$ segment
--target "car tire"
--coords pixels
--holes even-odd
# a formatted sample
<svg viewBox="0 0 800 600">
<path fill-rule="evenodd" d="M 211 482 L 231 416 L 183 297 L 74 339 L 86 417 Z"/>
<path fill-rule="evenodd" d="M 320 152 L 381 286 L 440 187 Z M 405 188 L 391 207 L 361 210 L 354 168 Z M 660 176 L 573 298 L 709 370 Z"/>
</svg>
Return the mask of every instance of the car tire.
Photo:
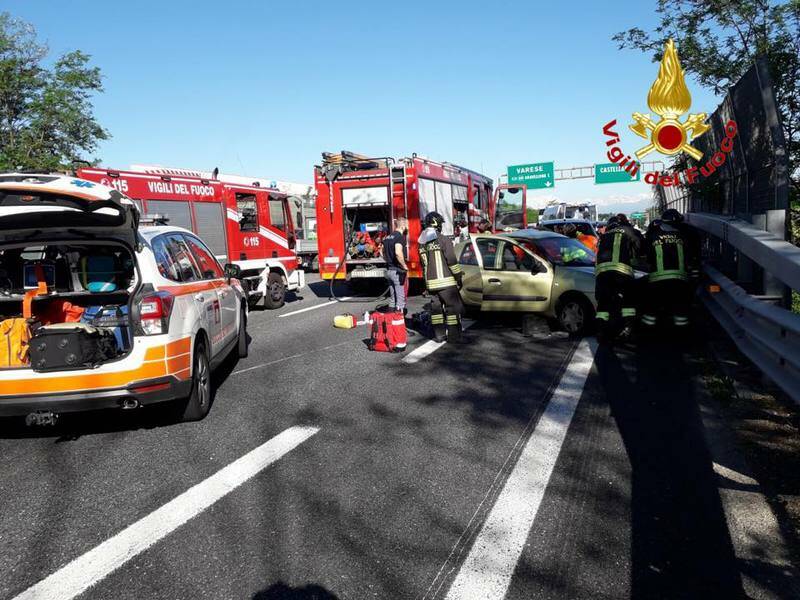
<svg viewBox="0 0 800 600">
<path fill-rule="evenodd" d="M 285 302 L 285 287 L 282 276 L 279 273 L 271 272 L 268 277 L 267 281 L 266 290 L 264 297 L 264 305 L 266 309 L 276 309 L 282 307 Z"/>
<path fill-rule="evenodd" d="M 182 416 L 182 421 L 186 422 L 202 420 L 209 412 L 212 399 L 211 372 L 210 363 L 205 343 L 202 339 L 198 339 L 195 344 L 190 395 L 185 401 Z"/>
<path fill-rule="evenodd" d="M 240 323 L 238 335 L 237 352 L 239 358 L 246 358 L 248 354 L 247 325 L 247 315 L 245 310 L 243 307 L 240 311 Z"/>
<path fill-rule="evenodd" d="M 583 337 L 589 333 L 594 323 L 595 312 L 592 304 L 585 296 L 579 295 L 569 295 L 568 297 L 560 301 L 557 313 L 557 317 L 560 325 L 571 337 Z"/>
</svg>

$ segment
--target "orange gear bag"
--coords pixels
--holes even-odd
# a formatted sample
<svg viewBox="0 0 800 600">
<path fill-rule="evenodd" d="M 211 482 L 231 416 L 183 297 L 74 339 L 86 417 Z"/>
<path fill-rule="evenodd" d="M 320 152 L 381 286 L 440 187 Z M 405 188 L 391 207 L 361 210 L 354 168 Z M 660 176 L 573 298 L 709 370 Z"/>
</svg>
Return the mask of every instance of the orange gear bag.
<svg viewBox="0 0 800 600">
<path fill-rule="evenodd" d="M 17 367 L 27 366 L 29 363 L 29 344 L 31 336 L 30 328 L 26 319 L 20 318 L 13 318 L 0 321 L 0 368 Z"/>
</svg>

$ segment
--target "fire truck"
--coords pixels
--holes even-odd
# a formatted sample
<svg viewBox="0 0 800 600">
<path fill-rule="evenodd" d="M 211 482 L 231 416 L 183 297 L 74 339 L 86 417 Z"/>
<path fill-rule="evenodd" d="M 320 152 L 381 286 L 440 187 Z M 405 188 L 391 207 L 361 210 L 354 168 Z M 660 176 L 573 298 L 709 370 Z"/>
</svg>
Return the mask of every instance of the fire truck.
<svg viewBox="0 0 800 600">
<path fill-rule="evenodd" d="M 80 168 L 77 173 L 79 177 L 115 188 L 135 201 L 144 216 L 167 218 L 169 224 L 189 229 L 201 237 L 220 261 L 233 263 L 241 268 L 251 307 L 262 301 L 266 308 L 278 308 L 284 304 L 286 290 L 300 290 L 305 284 L 304 272 L 298 266 L 292 217 L 287 194 L 256 179 L 232 175 L 220 175 L 218 171 L 206 172 L 135 164 L 129 171 L 104 168 Z"/>
<path fill-rule="evenodd" d="M 383 237 L 392 231 L 394 218 L 404 217 L 408 219 L 408 256 L 409 278 L 422 278 L 422 269 L 417 242 L 423 217 L 430 211 L 435 210 L 444 216 L 443 234 L 455 237 L 467 236 L 469 232 L 476 232 L 478 224 L 483 217 L 491 222 L 494 211 L 491 179 L 468 169 L 450 163 L 433 161 L 415 154 L 408 158 L 370 158 L 344 151 L 339 154 L 323 153 L 323 163 L 315 168 L 317 235 L 320 275 L 324 279 L 366 280 L 385 277 L 385 264 L 380 251 Z"/>
</svg>

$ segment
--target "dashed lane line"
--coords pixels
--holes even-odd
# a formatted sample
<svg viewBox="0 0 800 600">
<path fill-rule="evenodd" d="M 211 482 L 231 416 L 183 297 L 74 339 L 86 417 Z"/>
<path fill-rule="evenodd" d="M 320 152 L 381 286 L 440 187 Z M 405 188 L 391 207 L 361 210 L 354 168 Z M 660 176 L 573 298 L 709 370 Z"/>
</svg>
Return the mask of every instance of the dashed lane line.
<svg viewBox="0 0 800 600">
<path fill-rule="evenodd" d="M 449 590 L 445 600 L 503 600 L 537 513 L 594 360 L 595 343 L 585 340 L 580 343 L 529 439 L 525 444 L 517 461 Z"/>
<path fill-rule="evenodd" d="M 263 368 L 269 366 L 309 355 L 315 353 L 321 352 L 342 346 L 354 344 L 361 341 L 352 339 L 347 341 L 308 351 L 284 357 L 238 370 L 232 372 L 231 375 L 235 375 Z"/>
<path fill-rule="evenodd" d="M 335 300 L 305 308 L 283 314 L 278 315 L 278 318 L 282 318 L 291 316 L 317 309 L 332 305 L 337 303 L 341 300 L 348 300 L 352 297 L 344 297 L 339 300 Z"/>
<path fill-rule="evenodd" d="M 127 562 L 215 503 L 318 432 L 320 428 L 305 426 L 295 426 L 284 431 L 156 510 L 133 524 L 18 595 L 14 600 L 67 600 L 72 599 L 100 581 Z"/>
<path fill-rule="evenodd" d="M 402 362 L 408 364 L 413 364 L 417 363 L 443 346 L 446 342 L 437 342 L 433 340 L 430 340 L 414 350 L 402 359 Z M 462 328 L 465 330 L 472 326 L 476 322 L 474 321 L 465 319 L 462 324 Z"/>
</svg>

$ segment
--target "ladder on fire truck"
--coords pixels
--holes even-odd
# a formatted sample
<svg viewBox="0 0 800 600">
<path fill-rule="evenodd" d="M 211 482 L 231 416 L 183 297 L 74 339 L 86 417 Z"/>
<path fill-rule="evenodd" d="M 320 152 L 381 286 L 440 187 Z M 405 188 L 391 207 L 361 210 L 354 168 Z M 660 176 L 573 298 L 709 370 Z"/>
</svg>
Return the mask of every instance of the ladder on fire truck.
<svg viewBox="0 0 800 600">
<path fill-rule="evenodd" d="M 402 204 L 404 212 L 403 217 L 408 219 L 407 193 L 405 171 L 405 166 L 402 162 L 399 164 L 389 164 L 391 195 L 390 216 L 392 223 L 387 224 L 389 229 L 392 230 L 394 224 L 394 220 L 400 216 L 394 214 L 395 198 L 399 199 L 402 198 Z"/>
</svg>

